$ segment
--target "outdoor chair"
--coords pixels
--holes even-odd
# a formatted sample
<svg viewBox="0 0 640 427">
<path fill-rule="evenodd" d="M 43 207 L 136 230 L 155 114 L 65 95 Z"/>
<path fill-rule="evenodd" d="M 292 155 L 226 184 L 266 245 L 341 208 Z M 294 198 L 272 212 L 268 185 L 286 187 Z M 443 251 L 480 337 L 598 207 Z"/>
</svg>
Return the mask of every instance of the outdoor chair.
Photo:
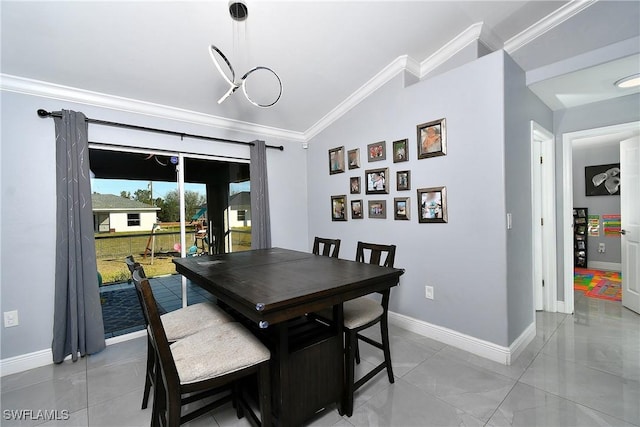
<svg viewBox="0 0 640 427">
<path fill-rule="evenodd" d="M 143 311 L 147 321 L 150 340 L 156 359 L 154 398 L 151 425 L 175 427 L 194 419 L 227 402 L 233 401 L 238 418 L 242 418 L 246 412 L 252 425 L 261 426 L 270 426 L 272 419 L 270 393 L 270 352 L 252 333 L 237 322 L 223 323 L 200 331 L 171 343 L 167 336 L 148 280 L 140 275 L 141 268 L 136 268 L 133 273 L 133 280 L 138 294 L 143 303 Z M 247 399 L 242 380 L 258 375 L 258 394 L 260 417 L 253 411 Z M 182 415 L 183 406 L 218 394 L 216 400 Z"/>
</svg>

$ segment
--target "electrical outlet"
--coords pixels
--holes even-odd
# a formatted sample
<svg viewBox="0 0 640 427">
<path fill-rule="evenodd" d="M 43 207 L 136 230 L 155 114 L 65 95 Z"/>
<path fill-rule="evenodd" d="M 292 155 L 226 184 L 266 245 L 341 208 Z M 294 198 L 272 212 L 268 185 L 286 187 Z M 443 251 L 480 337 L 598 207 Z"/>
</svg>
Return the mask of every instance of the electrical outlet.
<svg viewBox="0 0 640 427">
<path fill-rule="evenodd" d="M 434 290 L 433 286 L 425 286 L 425 298 L 433 300 L 434 298 Z"/>
<path fill-rule="evenodd" d="M 4 327 L 8 328 L 9 327 L 18 326 L 19 324 L 18 315 L 18 311 L 16 310 L 12 310 L 14 311 L 10 311 L 4 312 Z"/>
<path fill-rule="evenodd" d="M 599 243 L 598 250 L 599 253 L 605 253 L 605 243 Z"/>
</svg>

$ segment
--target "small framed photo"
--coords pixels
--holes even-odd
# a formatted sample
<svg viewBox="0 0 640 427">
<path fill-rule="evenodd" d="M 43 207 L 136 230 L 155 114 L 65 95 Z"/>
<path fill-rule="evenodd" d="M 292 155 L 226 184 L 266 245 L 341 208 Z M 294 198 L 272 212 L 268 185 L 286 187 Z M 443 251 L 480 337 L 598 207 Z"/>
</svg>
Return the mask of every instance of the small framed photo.
<svg viewBox="0 0 640 427">
<path fill-rule="evenodd" d="M 352 200 L 351 203 L 351 215 L 352 219 L 363 219 L 363 208 L 362 204 L 363 204 L 362 200 Z"/>
<path fill-rule="evenodd" d="M 355 148 L 357 149 L 348 150 L 347 154 L 348 164 L 348 169 L 355 169 L 360 167 L 360 159 L 359 148 Z"/>
<path fill-rule="evenodd" d="M 369 218 L 379 218 L 386 219 L 386 200 L 368 200 L 368 214 Z"/>
<path fill-rule="evenodd" d="M 361 184 L 360 177 L 351 177 L 350 180 L 350 194 L 359 194 L 361 193 L 361 189 L 360 182 Z"/>
<path fill-rule="evenodd" d="M 393 162 L 395 163 L 407 161 L 409 160 L 408 155 L 408 139 L 402 139 L 404 140 L 393 141 Z"/>
<path fill-rule="evenodd" d="M 442 186 L 440 187 L 423 188 L 417 190 L 419 217 L 419 223 L 444 223 L 448 222 L 446 192 L 446 187 Z"/>
<path fill-rule="evenodd" d="M 394 198 L 394 220 L 410 220 L 410 198 Z"/>
<path fill-rule="evenodd" d="M 421 159 L 438 156 L 442 156 L 446 155 L 446 135 L 445 118 L 421 124 L 417 126 L 418 159 Z"/>
<path fill-rule="evenodd" d="M 401 191 L 410 190 L 410 172 L 411 171 L 408 170 L 404 171 L 397 171 L 396 173 L 396 177 L 397 191 Z"/>
<path fill-rule="evenodd" d="M 389 190 L 389 177 L 388 168 L 381 168 L 379 169 L 371 169 L 365 171 L 366 185 L 366 194 L 388 194 Z"/>
<path fill-rule="evenodd" d="M 331 203 L 332 221 L 347 221 L 346 212 L 346 195 L 339 195 L 337 196 L 331 196 Z"/>
<path fill-rule="evenodd" d="M 372 144 L 368 144 L 367 148 L 368 158 L 369 162 L 377 161 L 386 160 L 386 141 L 381 141 Z"/>
<path fill-rule="evenodd" d="M 341 173 L 345 171 L 345 159 L 344 146 L 335 148 L 329 150 L 329 170 L 331 174 Z"/>
</svg>

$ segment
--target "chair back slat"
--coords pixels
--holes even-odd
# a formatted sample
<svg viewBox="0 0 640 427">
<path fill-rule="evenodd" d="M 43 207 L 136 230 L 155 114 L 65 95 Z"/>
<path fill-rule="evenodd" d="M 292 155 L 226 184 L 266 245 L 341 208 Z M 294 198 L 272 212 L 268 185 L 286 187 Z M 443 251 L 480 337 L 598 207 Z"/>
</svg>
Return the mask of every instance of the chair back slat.
<svg viewBox="0 0 640 427">
<path fill-rule="evenodd" d="M 328 256 L 338 258 L 341 240 L 339 239 L 331 239 L 325 238 L 315 237 L 314 242 L 312 253 L 316 255 Z"/>
<path fill-rule="evenodd" d="M 357 242 L 356 261 L 388 267 L 394 268 L 396 245 L 385 245 L 361 242 Z M 369 255 L 368 262 L 366 256 L 367 252 Z M 383 262 L 383 256 L 385 257 Z"/>
</svg>

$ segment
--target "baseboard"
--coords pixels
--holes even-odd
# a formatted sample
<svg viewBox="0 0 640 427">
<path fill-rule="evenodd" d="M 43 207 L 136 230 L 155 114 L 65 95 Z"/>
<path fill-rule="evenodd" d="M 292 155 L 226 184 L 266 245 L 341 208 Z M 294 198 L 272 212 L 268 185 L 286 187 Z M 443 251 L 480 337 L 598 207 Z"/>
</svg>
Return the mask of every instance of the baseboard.
<svg viewBox="0 0 640 427">
<path fill-rule="evenodd" d="M 530 342 L 535 338 L 536 330 L 534 322 L 508 347 L 502 346 L 446 328 L 393 312 L 389 312 L 389 321 L 396 326 L 460 349 L 496 362 L 505 365 L 510 365 Z"/>
<path fill-rule="evenodd" d="M 588 261 L 586 266 L 590 269 L 603 270 L 611 271 L 615 271 L 619 272 L 622 271 L 622 264 L 620 263 L 607 262 L 593 261 Z"/>
<path fill-rule="evenodd" d="M 21 355 L 0 360 L 0 377 L 21 372 L 32 369 L 53 364 L 53 357 L 51 348 Z M 106 344 L 107 346 L 141 337 L 146 336 L 146 330 L 142 330 L 128 334 L 107 339 Z M 69 359 L 72 357 L 68 356 L 65 360 Z"/>
</svg>

